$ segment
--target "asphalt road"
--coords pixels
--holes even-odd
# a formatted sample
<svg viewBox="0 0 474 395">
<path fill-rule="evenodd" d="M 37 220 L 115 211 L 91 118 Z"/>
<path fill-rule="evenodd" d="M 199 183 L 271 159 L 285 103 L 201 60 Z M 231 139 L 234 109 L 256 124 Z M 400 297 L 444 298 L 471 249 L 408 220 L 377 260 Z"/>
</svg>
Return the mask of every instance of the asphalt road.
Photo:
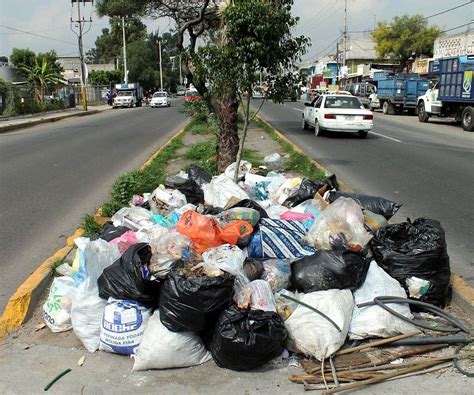
<svg viewBox="0 0 474 395">
<path fill-rule="evenodd" d="M 355 135 L 341 133 L 316 137 L 313 130 L 307 131 L 301 130 L 301 122 L 303 103 L 285 102 L 284 106 L 266 102 L 261 111 L 262 116 L 297 145 L 307 154 L 335 174 L 355 191 L 384 197 L 402 203 L 402 207 L 393 220 L 400 223 L 408 217 L 412 219 L 423 216 L 439 220 L 445 229 L 450 257 L 452 271 L 463 276 L 470 284 L 474 286 L 474 240 L 473 236 L 474 212 L 474 133 L 464 132 L 461 127 L 443 120 L 432 120 L 426 124 L 419 123 L 417 117 L 405 115 L 391 116 L 374 113 L 374 129 L 366 139 L 360 139 Z"/>
<path fill-rule="evenodd" d="M 103 113 L 86 117 L 74 118 L 0 135 L 0 165 L 1 169 L 0 212 L 1 225 L 0 230 L 0 313 L 3 309 L 9 297 L 40 263 L 65 244 L 65 240 L 78 226 L 83 215 L 94 212 L 108 197 L 112 183 L 120 174 L 139 167 L 159 147 L 184 125 L 185 115 L 179 112 L 180 101 L 172 103 L 172 107 L 160 109 L 141 108 L 109 110 Z"/>
</svg>

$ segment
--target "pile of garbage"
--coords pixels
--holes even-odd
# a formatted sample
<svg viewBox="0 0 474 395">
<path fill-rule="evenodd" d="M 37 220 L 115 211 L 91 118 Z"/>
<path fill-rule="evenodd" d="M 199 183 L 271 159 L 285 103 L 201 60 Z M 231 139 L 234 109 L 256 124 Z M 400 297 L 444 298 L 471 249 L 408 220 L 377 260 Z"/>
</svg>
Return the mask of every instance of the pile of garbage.
<svg viewBox="0 0 474 395">
<path fill-rule="evenodd" d="M 257 368 L 289 351 L 322 361 L 334 355 L 349 341 L 373 338 L 384 338 L 418 332 L 410 306 L 417 310 L 427 304 L 444 307 L 448 293 L 450 270 L 444 233 L 439 223 L 426 217 L 393 225 L 387 222 L 399 209 L 401 205 L 383 198 L 338 191 L 336 176 L 319 181 L 271 171 L 266 174 L 247 162 L 241 162 L 239 168 L 239 184 L 233 182 L 235 163 L 219 176 L 214 177 L 204 169 L 194 166 L 171 177 L 150 193 L 133 197 L 129 205 L 116 212 L 95 239 L 76 238 L 77 251 L 72 265 L 64 264 L 58 269 L 64 276 L 54 278 L 44 309 L 45 322 L 53 332 L 73 330 L 90 353 L 98 350 L 133 356 L 133 371 L 141 370 L 186 367 L 204 363 L 212 358 L 219 367 L 241 371 Z"/>
</svg>

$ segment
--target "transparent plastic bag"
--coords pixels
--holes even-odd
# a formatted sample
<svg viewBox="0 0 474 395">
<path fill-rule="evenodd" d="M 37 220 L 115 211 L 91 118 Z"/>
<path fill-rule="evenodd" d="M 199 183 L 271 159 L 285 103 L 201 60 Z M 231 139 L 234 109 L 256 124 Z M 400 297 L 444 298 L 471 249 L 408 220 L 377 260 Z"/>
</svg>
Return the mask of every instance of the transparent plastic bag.
<svg viewBox="0 0 474 395">
<path fill-rule="evenodd" d="M 361 208 L 354 200 L 347 198 L 339 198 L 325 209 L 321 213 L 314 223 L 304 239 L 306 243 L 318 249 L 326 250 L 339 249 L 346 249 L 354 251 L 360 251 L 365 247 L 372 237 L 366 230 L 364 226 L 364 217 Z"/>
<path fill-rule="evenodd" d="M 159 187 L 152 192 L 150 199 L 150 207 L 152 212 L 156 214 L 162 215 L 166 215 L 175 208 L 179 208 L 187 204 L 187 200 L 184 194 L 178 190 L 170 189 L 163 189 Z"/>
<path fill-rule="evenodd" d="M 249 281 L 244 271 L 243 266 L 245 260 L 245 256 L 242 250 L 236 246 L 228 244 L 225 244 L 218 247 L 207 249 L 202 255 L 203 263 L 196 266 L 195 269 L 196 269 L 202 266 L 205 270 L 211 270 L 211 268 L 218 269 L 226 272 L 235 276 L 237 283 L 243 285 L 249 282 Z"/>
<path fill-rule="evenodd" d="M 142 228 L 151 227 L 153 224 L 153 216 L 150 211 L 140 207 L 123 207 L 112 216 L 113 225 L 117 227 L 120 226 L 124 226 L 132 230 L 136 231 Z"/>
<path fill-rule="evenodd" d="M 276 292 L 284 288 L 287 288 L 290 282 L 291 273 L 291 269 L 289 261 L 284 259 L 271 259 L 263 262 L 264 271 L 260 279 L 266 280 L 270 285 L 273 292 Z"/>
<path fill-rule="evenodd" d="M 249 199 L 248 194 L 241 188 L 230 178 L 225 174 L 221 174 L 220 176 L 214 177 L 209 184 L 204 184 L 202 187 L 204 194 L 204 199 L 207 205 L 211 205 L 215 207 L 225 208 L 230 199 L 234 197 L 240 200 Z"/>
<path fill-rule="evenodd" d="M 248 283 L 245 285 L 237 289 L 234 296 L 234 300 L 238 307 L 242 309 L 246 309 L 250 307 L 251 309 L 256 310 L 270 311 L 277 312 L 277 308 L 270 284 L 267 281 L 259 279 Z"/>
</svg>

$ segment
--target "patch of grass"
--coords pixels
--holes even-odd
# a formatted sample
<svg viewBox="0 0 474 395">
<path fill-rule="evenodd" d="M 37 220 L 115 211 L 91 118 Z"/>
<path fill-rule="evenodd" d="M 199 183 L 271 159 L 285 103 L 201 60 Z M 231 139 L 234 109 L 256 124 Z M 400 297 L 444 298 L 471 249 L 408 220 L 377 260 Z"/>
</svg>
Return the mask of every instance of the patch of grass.
<svg viewBox="0 0 474 395">
<path fill-rule="evenodd" d="M 81 226 L 84 230 L 84 237 L 88 237 L 90 238 L 100 233 L 102 229 L 102 226 L 97 223 L 92 215 L 88 214 L 86 214 L 82 219 L 82 224 Z"/>
<path fill-rule="evenodd" d="M 193 119 L 185 128 L 186 132 L 190 133 L 194 135 L 204 135 L 212 133 L 208 124 L 198 119 Z"/>
<path fill-rule="evenodd" d="M 185 159 L 192 160 L 194 164 L 203 168 L 207 170 L 213 174 L 217 174 L 217 163 L 215 159 L 216 155 L 216 142 L 214 138 L 210 140 L 206 141 L 192 145 L 190 148 L 183 156 Z"/>
<path fill-rule="evenodd" d="M 51 273 L 53 273 L 54 274 L 57 267 L 58 267 L 64 263 L 63 259 L 58 258 L 51 264 L 50 269 Z"/>
<path fill-rule="evenodd" d="M 245 160 L 250 162 L 254 166 L 258 166 L 262 164 L 263 162 L 263 156 L 257 151 L 253 149 L 244 148 L 242 154 L 242 160 Z"/>
<path fill-rule="evenodd" d="M 281 138 L 274 132 L 273 128 L 256 117 L 253 122 L 256 126 L 262 129 L 275 141 L 279 143 L 285 153 L 289 155 L 289 158 L 285 161 L 284 170 L 288 172 L 292 172 L 307 178 L 314 180 L 325 180 L 327 175 L 319 168 L 304 154 L 296 151 L 291 144 Z"/>
</svg>

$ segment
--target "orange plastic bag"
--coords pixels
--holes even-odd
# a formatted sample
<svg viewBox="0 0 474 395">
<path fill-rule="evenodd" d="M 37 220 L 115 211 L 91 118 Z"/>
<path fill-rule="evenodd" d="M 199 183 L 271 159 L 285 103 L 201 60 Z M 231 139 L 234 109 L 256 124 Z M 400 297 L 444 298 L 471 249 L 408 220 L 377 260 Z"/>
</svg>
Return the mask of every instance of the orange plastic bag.
<svg viewBox="0 0 474 395">
<path fill-rule="evenodd" d="M 233 245 L 236 245 L 239 239 L 243 238 L 252 234 L 253 230 L 252 226 L 246 221 L 239 220 L 232 222 L 224 228 L 221 232 L 221 238 L 223 241 Z"/>
<path fill-rule="evenodd" d="M 189 210 L 182 215 L 176 227 L 178 232 L 188 237 L 192 240 L 195 247 L 201 253 L 210 248 L 218 246 L 227 243 L 235 245 L 240 239 L 249 235 L 254 231 L 252 227 L 247 221 L 235 221 L 231 223 L 223 229 L 221 229 L 216 219 L 212 217 L 208 216 Z"/>
</svg>

